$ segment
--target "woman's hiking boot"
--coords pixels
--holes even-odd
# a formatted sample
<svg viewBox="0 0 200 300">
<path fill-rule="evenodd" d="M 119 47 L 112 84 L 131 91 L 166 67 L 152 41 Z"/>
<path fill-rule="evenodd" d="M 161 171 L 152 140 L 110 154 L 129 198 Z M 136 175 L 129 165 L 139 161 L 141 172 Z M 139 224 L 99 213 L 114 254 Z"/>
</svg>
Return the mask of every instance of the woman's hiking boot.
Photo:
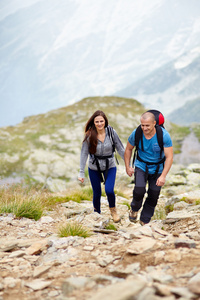
<svg viewBox="0 0 200 300">
<path fill-rule="evenodd" d="M 116 207 L 109 207 L 111 214 L 112 217 L 114 222 L 116 223 L 120 221 L 120 218 L 117 213 Z"/>
<path fill-rule="evenodd" d="M 132 208 L 129 213 L 129 220 L 132 222 L 137 222 L 137 216 L 138 212 L 137 211 L 133 211 Z"/>
</svg>

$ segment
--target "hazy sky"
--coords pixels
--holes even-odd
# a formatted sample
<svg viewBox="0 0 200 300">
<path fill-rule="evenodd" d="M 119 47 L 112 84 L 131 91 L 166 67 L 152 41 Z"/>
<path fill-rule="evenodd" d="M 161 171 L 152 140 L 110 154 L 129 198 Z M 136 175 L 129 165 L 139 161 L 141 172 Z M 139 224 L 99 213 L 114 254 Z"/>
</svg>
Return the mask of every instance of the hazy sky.
<svg viewBox="0 0 200 300">
<path fill-rule="evenodd" d="M 0 78 L 0 97 L 1 101 L 0 120 L 0 126 L 14 125 L 22 121 L 24 117 L 35 114 L 43 113 L 53 109 L 67 105 L 88 96 L 111 95 L 149 74 L 161 66 L 200 45 L 200 0 L 143 0 L 139 1 L 135 0 L 53 0 L 0 0 L 0 55 L 1 59 Z"/>
</svg>

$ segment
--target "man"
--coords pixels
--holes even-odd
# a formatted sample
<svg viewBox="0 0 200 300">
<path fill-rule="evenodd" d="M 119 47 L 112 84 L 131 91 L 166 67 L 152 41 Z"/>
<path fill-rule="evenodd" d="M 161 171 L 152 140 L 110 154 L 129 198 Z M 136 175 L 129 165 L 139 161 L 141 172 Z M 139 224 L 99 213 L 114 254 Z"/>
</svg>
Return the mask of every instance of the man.
<svg viewBox="0 0 200 300">
<path fill-rule="evenodd" d="M 163 139 L 163 144 L 162 161 L 160 156 L 161 150 L 159 146 L 156 130 L 156 122 L 154 114 L 150 112 L 146 112 L 140 117 L 143 143 L 143 150 L 142 152 L 141 141 L 139 142 L 138 155 L 135 161 L 135 171 L 130 165 L 132 153 L 135 146 L 135 136 L 136 128 L 129 137 L 128 140 L 124 155 L 126 170 L 127 174 L 131 177 L 134 172 L 135 174 L 135 186 L 133 192 L 133 199 L 131 203 L 131 209 L 129 215 L 129 219 L 132 223 L 137 221 L 137 215 L 139 210 L 142 206 L 144 196 L 146 192 L 146 185 L 148 181 L 148 187 L 147 196 L 142 209 L 140 217 L 140 224 L 143 225 L 149 223 L 154 213 L 155 208 L 157 204 L 161 188 L 165 183 L 166 176 L 170 169 L 173 161 L 173 154 L 172 141 L 168 132 L 162 127 Z"/>
</svg>

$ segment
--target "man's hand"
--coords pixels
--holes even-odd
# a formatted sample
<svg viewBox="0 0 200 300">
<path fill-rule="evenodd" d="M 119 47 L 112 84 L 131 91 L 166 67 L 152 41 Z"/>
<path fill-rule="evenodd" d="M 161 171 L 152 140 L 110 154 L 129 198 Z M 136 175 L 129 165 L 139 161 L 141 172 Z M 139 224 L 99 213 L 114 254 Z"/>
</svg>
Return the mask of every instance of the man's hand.
<svg viewBox="0 0 200 300">
<path fill-rule="evenodd" d="M 165 183 L 165 176 L 161 175 L 157 180 L 156 185 L 159 186 L 163 186 Z"/>
<path fill-rule="evenodd" d="M 173 160 L 173 148 L 171 147 L 167 147 L 169 148 L 164 148 L 164 151 L 166 159 L 165 162 L 163 171 L 161 175 L 157 180 L 156 185 L 159 186 L 163 186 L 165 183 L 165 181 L 167 174 L 169 171 L 171 167 Z"/>
<path fill-rule="evenodd" d="M 132 167 L 128 167 L 127 169 L 126 167 L 126 172 L 130 178 L 134 173 L 134 169 Z"/>
</svg>

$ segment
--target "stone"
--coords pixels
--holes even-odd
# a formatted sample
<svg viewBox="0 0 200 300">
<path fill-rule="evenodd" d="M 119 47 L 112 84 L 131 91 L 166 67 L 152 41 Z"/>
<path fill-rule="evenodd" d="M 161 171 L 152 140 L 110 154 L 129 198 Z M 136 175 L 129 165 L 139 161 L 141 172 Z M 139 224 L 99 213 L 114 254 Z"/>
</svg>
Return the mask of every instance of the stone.
<svg viewBox="0 0 200 300">
<path fill-rule="evenodd" d="M 182 247 L 191 248 L 196 248 L 196 244 L 195 241 L 191 240 L 176 239 L 174 243 L 175 247 L 178 248 Z"/>
<path fill-rule="evenodd" d="M 193 172 L 200 173 L 200 164 L 198 163 L 192 163 L 194 164 L 189 164 L 187 168 L 188 170 Z"/>
<path fill-rule="evenodd" d="M 110 266 L 108 270 L 110 274 L 112 274 L 114 276 L 122 278 L 126 278 L 128 275 L 137 274 L 139 272 L 140 268 L 140 263 L 138 262 L 136 263 L 130 264 L 125 267 L 125 269 L 122 265 L 114 266 Z"/>
<path fill-rule="evenodd" d="M 84 245 L 83 250 L 88 251 L 93 251 L 94 250 L 94 246 L 85 246 Z"/>
<path fill-rule="evenodd" d="M 96 292 L 94 296 L 91 297 L 87 300 L 108 300 L 112 299 L 119 300 L 125 300 L 132 299 L 141 291 L 142 291 L 147 284 L 145 281 L 137 279 L 133 279 L 131 280 L 125 280 L 122 282 L 112 284 L 103 288 Z"/>
<path fill-rule="evenodd" d="M 34 271 L 33 272 L 33 277 L 36 278 L 45 273 L 52 267 L 50 266 L 46 265 L 48 266 L 40 265 L 42 266 L 35 267 Z"/>
<path fill-rule="evenodd" d="M 174 204 L 174 210 L 182 210 L 186 208 L 189 204 L 183 201 L 179 202 L 178 202 Z"/>
<path fill-rule="evenodd" d="M 155 271 L 154 271 L 149 274 L 154 281 L 159 282 L 163 284 L 167 284 L 173 282 L 173 277 L 170 275 L 163 272 Z"/>
<path fill-rule="evenodd" d="M 181 260 L 181 254 L 179 250 L 173 249 L 169 249 L 171 250 L 167 250 L 169 251 L 165 254 L 164 259 L 165 262 L 170 262 L 172 263 L 177 262 Z"/>
<path fill-rule="evenodd" d="M 163 230 L 158 227 L 154 225 L 151 226 L 153 232 L 155 232 L 161 235 L 162 236 L 167 236 L 170 234 L 164 230 Z"/>
<path fill-rule="evenodd" d="M 0 250 L 3 252 L 8 252 L 14 249 L 18 246 L 18 241 L 14 240 L 12 242 L 12 240 L 10 241 L 5 241 L 4 244 L 0 244 Z"/>
<path fill-rule="evenodd" d="M 157 282 L 156 281 L 153 285 L 155 288 L 157 292 L 157 294 L 161 295 L 162 296 L 170 296 L 171 294 L 171 287 L 169 286 L 164 285 L 166 284 L 161 284 Z"/>
<path fill-rule="evenodd" d="M 171 287 L 171 292 L 177 296 L 182 297 L 188 299 L 195 299 L 195 295 L 189 291 L 187 287 L 173 287 L 172 289 Z"/>
<path fill-rule="evenodd" d="M 33 244 L 28 248 L 26 250 L 26 254 L 30 255 L 34 255 L 38 254 L 43 251 L 45 250 L 52 245 L 52 242 L 51 242 L 47 240 L 42 240 L 40 241 L 39 241 Z"/>
<path fill-rule="evenodd" d="M 188 289 L 193 293 L 200 295 L 200 272 L 198 273 L 189 280 L 188 285 Z"/>
<path fill-rule="evenodd" d="M 47 281 L 38 279 L 36 279 L 30 282 L 25 283 L 25 286 L 29 287 L 33 290 L 35 291 L 42 290 L 50 286 L 52 282 L 51 281 Z"/>
<path fill-rule="evenodd" d="M 154 247 L 156 243 L 156 240 L 149 238 L 143 238 L 135 241 L 134 242 L 131 246 L 129 246 L 128 250 L 127 248 L 127 253 L 131 254 L 135 254 L 136 255 L 141 254 L 145 252 L 146 252 Z"/>
<path fill-rule="evenodd" d="M 165 255 L 165 251 L 156 251 L 154 254 L 154 260 L 155 264 L 159 264 L 160 262 L 164 260 Z"/>
<path fill-rule="evenodd" d="M 10 258 L 21 257 L 25 255 L 27 253 L 25 251 L 20 250 L 12 252 L 9 256 Z"/>
<path fill-rule="evenodd" d="M 52 217 L 48 216 L 42 216 L 39 221 L 40 223 L 45 224 L 54 223 L 55 221 Z"/>
<path fill-rule="evenodd" d="M 187 184 L 186 178 L 184 176 L 178 175 L 172 175 L 169 177 L 167 177 L 166 184 L 169 185 L 174 186 L 183 185 Z"/>
<path fill-rule="evenodd" d="M 172 220 L 176 221 L 184 219 L 194 218 L 197 214 L 198 213 L 189 212 L 185 210 L 180 210 L 182 211 L 174 211 L 169 213 L 166 218 L 166 222 L 169 219 L 174 219 Z"/>
<path fill-rule="evenodd" d="M 111 263 L 115 260 L 114 256 L 110 255 L 103 255 L 105 256 L 101 256 L 97 258 L 97 260 L 98 264 L 102 267 L 106 267 L 107 265 Z"/>
<path fill-rule="evenodd" d="M 84 287 L 90 282 L 90 279 L 85 277 L 75 277 L 73 278 L 69 278 L 62 283 L 62 294 L 65 296 L 67 296 L 71 294 L 74 290 L 83 288 Z"/>
</svg>

